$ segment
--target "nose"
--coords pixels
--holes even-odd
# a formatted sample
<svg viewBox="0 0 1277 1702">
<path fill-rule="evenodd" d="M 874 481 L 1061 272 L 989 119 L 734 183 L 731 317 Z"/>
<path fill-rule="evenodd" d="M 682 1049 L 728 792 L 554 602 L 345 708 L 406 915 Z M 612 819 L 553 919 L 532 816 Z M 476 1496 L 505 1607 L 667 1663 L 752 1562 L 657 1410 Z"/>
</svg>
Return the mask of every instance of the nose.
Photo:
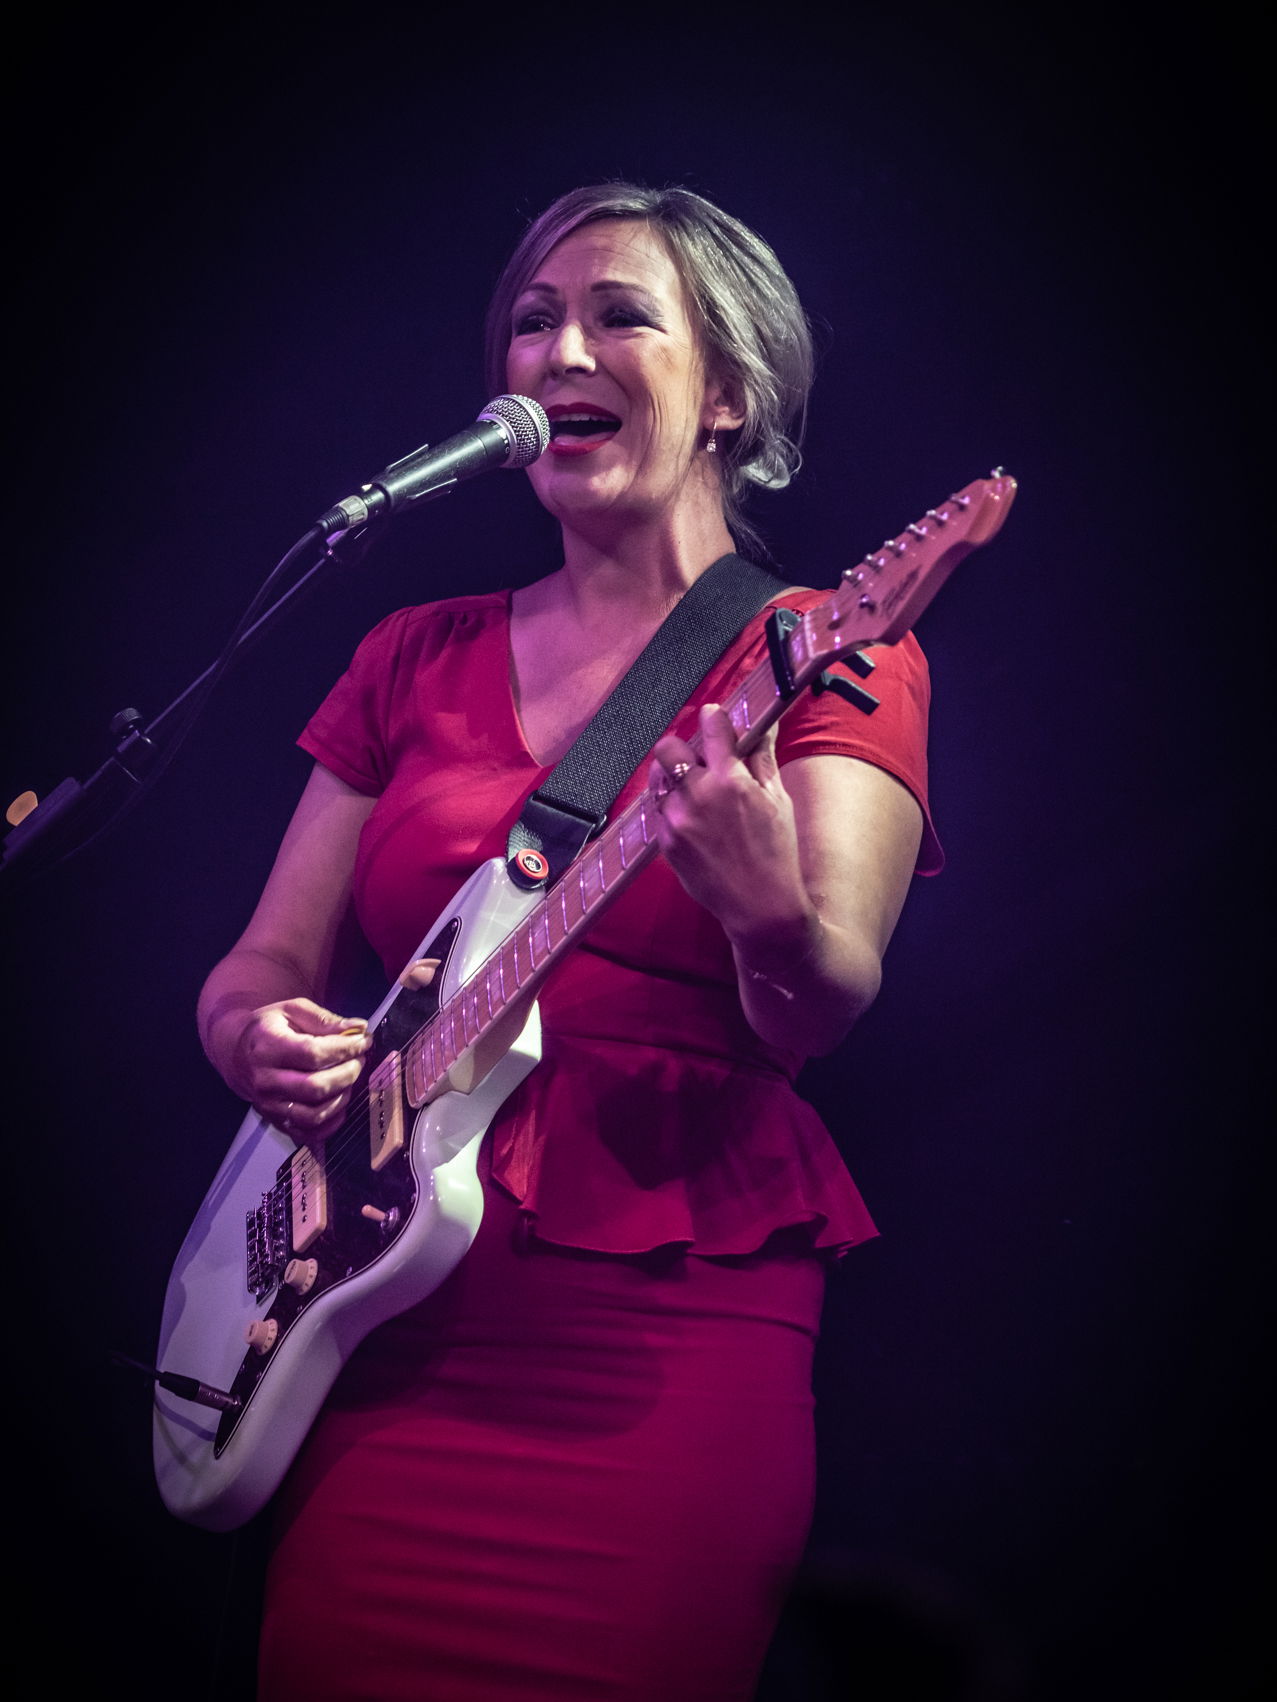
<svg viewBox="0 0 1277 1702">
<path fill-rule="evenodd" d="M 559 327 L 548 352 L 551 372 L 557 377 L 572 371 L 583 372 L 593 372 L 595 364 L 589 341 L 580 322 L 574 319 L 566 319 Z"/>
</svg>

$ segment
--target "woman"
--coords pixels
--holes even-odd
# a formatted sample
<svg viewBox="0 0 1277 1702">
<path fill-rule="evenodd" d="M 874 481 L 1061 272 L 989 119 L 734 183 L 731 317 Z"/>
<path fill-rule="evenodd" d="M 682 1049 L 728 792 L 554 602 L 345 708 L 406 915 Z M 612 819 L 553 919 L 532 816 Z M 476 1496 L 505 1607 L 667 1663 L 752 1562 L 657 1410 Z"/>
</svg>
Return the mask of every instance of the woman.
<svg viewBox="0 0 1277 1702">
<path fill-rule="evenodd" d="M 262 1636 L 262 1701 L 404 1698 L 726 1702 L 750 1696 L 811 1515 L 813 1457 L 810 1373 L 826 1261 L 875 1231 L 825 1129 L 791 1087 L 802 1057 L 835 1046 L 870 1002 L 911 875 L 940 861 L 925 815 L 926 666 L 911 639 L 880 655 L 882 709 L 870 720 L 829 694 L 800 702 L 746 761 L 719 704 L 764 654 L 760 616 L 731 647 L 622 794 L 618 810 L 646 784 L 661 795 L 660 858 L 635 879 L 542 987 L 543 1061 L 498 1113 L 484 1146 L 485 1215 L 473 1249 L 431 1299 L 370 1335 L 345 1370 L 277 1500 Z M 563 196 L 531 227 L 501 277 L 489 315 L 490 385 L 537 399 L 552 420 L 553 441 L 528 476 L 562 529 L 563 567 L 528 588 L 401 610 L 377 627 L 301 738 L 316 763 L 252 922 L 203 992 L 200 1026 L 210 1059 L 239 1094 L 302 1141 L 322 1138 L 359 1077 L 367 1033 L 323 1004 L 337 940 L 351 906 L 392 977 L 477 863 L 501 852 L 520 809 L 690 584 L 750 533 L 739 506 L 747 483 L 784 484 L 798 458 L 789 436 L 811 381 L 810 338 L 792 286 L 765 242 L 695 194 L 606 183 Z M 803 609 L 828 595 L 791 589 L 778 601 Z"/>
</svg>

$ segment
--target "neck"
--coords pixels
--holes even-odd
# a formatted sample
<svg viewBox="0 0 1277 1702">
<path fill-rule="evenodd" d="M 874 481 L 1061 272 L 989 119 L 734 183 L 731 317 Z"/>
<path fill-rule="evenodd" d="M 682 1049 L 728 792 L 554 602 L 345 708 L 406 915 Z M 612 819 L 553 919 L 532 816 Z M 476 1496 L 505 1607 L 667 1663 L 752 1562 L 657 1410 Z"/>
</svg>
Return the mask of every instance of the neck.
<svg viewBox="0 0 1277 1702">
<path fill-rule="evenodd" d="M 564 567 L 553 578 L 559 582 L 556 590 L 570 602 L 582 621 L 591 624 L 594 618 L 613 620 L 622 609 L 632 618 L 662 617 L 714 561 L 734 551 L 734 544 L 720 512 L 696 525 L 671 526 L 663 519 L 626 528 L 624 532 L 573 523 L 563 524 Z"/>
</svg>

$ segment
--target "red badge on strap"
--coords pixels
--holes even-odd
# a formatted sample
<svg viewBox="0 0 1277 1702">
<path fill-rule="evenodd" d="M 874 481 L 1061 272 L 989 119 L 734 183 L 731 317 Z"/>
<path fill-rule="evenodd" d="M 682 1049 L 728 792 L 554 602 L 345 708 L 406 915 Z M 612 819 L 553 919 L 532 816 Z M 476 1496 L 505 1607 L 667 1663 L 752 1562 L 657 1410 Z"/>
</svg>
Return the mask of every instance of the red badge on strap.
<svg viewBox="0 0 1277 1702">
<path fill-rule="evenodd" d="M 542 853 L 533 849 L 525 848 L 516 852 L 512 860 L 514 867 L 529 885 L 538 884 L 547 879 L 550 871 L 548 862 Z"/>
</svg>

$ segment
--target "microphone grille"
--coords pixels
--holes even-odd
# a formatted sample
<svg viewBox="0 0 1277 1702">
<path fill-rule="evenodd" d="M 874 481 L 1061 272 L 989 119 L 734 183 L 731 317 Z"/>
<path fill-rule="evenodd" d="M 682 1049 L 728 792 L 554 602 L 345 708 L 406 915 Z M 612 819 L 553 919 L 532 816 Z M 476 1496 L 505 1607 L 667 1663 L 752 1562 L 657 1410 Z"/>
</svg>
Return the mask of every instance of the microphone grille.
<svg viewBox="0 0 1277 1702">
<path fill-rule="evenodd" d="M 477 418 L 498 421 L 506 427 L 512 442 L 510 452 L 502 465 L 508 469 L 521 469 L 537 459 L 547 449 L 550 439 L 550 430 L 547 416 L 539 403 L 528 397 L 506 393 L 488 403 Z"/>
</svg>

